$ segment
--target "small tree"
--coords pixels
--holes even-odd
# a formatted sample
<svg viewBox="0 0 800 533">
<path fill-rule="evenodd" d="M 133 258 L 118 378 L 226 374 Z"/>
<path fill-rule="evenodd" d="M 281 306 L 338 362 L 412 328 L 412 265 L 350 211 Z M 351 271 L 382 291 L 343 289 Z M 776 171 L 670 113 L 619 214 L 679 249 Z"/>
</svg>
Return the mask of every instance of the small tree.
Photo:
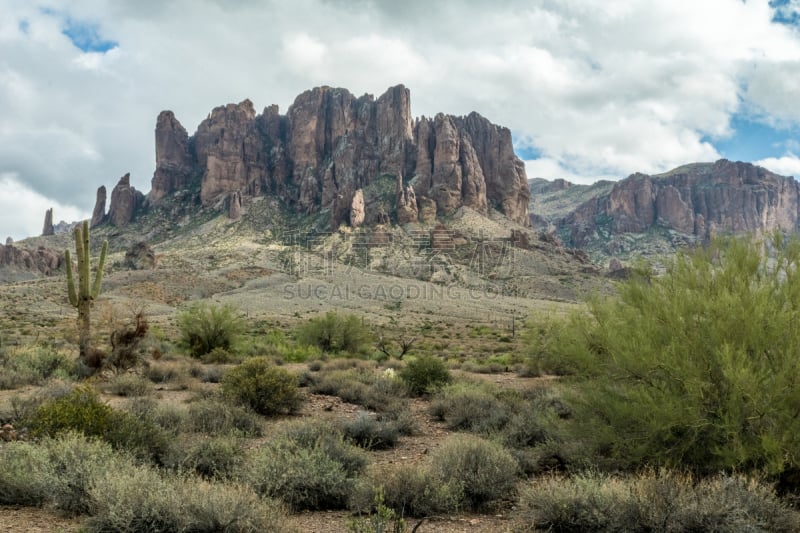
<svg viewBox="0 0 800 533">
<path fill-rule="evenodd" d="M 217 306 L 204 303 L 197 303 L 179 315 L 177 320 L 180 331 L 180 344 L 188 350 L 191 356 L 200 358 L 216 349 L 230 350 L 238 338 L 245 331 L 245 325 L 243 320 L 232 306 L 228 305 Z"/>
<path fill-rule="evenodd" d="M 800 467 L 800 419 L 797 414 L 800 403 L 800 241 L 776 237 L 770 241 L 718 240 L 704 249 L 678 254 L 662 276 L 638 275 L 620 285 L 618 296 L 590 300 L 588 317 L 576 317 L 570 325 L 559 329 L 560 342 L 550 342 L 553 360 L 562 359 L 578 376 L 576 437 L 595 445 L 595 450 L 610 457 L 617 466 L 637 467 L 646 464 L 683 467 L 702 474 L 723 470 L 762 469 L 775 474 Z"/>
<path fill-rule="evenodd" d="M 92 282 L 90 276 L 90 237 L 88 220 L 76 227 L 74 233 L 77 261 L 77 273 L 78 281 L 77 289 L 73 272 L 71 257 L 69 250 L 65 250 L 65 259 L 67 275 L 68 295 L 70 304 L 78 310 L 79 350 L 80 361 L 85 364 L 89 363 L 91 337 L 90 333 L 91 323 L 91 310 L 95 298 L 99 295 L 103 276 L 103 271 L 109 242 L 103 241 L 102 248 L 94 281 Z M 90 364 L 88 366 L 98 366 Z"/>
<path fill-rule="evenodd" d="M 353 354 L 365 352 L 370 346 L 372 335 L 362 319 L 354 315 L 340 315 L 332 311 L 311 319 L 297 329 L 297 338 L 300 343 L 305 345 L 316 346 L 325 352 L 346 352 Z"/>
</svg>

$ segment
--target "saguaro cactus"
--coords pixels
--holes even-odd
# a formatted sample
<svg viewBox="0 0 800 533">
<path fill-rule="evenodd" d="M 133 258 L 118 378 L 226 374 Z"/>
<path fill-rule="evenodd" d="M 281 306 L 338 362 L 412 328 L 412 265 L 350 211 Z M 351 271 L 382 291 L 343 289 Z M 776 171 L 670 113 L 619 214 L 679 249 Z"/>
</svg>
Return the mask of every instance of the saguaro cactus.
<svg viewBox="0 0 800 533">
<path fill-rule="evenodd" d="M 90 314 L 94 299 L 100 294 L 103 272 L 108 246 L 108 241 L 103 242 L 95 279 L 91 283 L 90 260 L 90 238 L 88 221 L 84 221 L 82 225 L 77 226 L 74 231 L 77 260 L 77 275 L 78 279 L 77 290 L 69 250 L 65 250 L 69 303 L 78 309 L 79 351 L 81 360 L 85 362 L 89 353 L 90 343 Z"/>
</svg>

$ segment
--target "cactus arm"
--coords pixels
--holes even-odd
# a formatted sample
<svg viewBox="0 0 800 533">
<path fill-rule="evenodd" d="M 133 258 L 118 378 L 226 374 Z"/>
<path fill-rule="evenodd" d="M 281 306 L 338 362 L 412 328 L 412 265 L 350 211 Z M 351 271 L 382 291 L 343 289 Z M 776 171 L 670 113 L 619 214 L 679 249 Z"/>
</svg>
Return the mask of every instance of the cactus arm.
<svg viewBox="0 0 800 533">
<path fill-rule="evenodd" d="M 77 265 L 78 285 L 78 291 L 77 295 L 79 300 L 88 295 L 88 285 L 87 281 L 88 273 L 88 262 L 86 259 L 89 251 L 84 249 L 83 233 L 79 225 L 75 230 L 75 240 Z"/>
<path fill-rule="evenodd" d="M 91 290 L 90 263 L 90 236 L 89 232 L 88 221 L 84 221 L 82 235 L 83 243 L 84 261 L 82 266 L 81 279 L 81 296 L 88 299 L 91 295 L 90 290 Z"/>
<path fill-rule="evenodd" d="M 103 242 L 96 274 L 91 293 L 92 298 L 96 298 L 100 292 L 103 276 L 104 266 L 106 258 L 108 247 L 108 242 L 107 240 Z"/>
<path fill-rule="evenodd" d="M 78 297 L 75 286 L 71 258 L 69 250 L 65 250 L 65 257 L 67 277 L 68 293 L 69 301 L 72 306 L 77 307 L 78 303 Z"/>
</svg>

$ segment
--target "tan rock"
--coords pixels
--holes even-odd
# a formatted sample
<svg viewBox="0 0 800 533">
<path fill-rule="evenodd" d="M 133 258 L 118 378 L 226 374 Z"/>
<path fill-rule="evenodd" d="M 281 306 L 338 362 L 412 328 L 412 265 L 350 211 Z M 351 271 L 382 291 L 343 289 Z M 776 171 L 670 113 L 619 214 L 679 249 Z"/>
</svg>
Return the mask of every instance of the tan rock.
<svg viewBox="0 0 800 533">
<path fill-rule="evenodd" d="M 350 208 L 350 225 L 354 228 L 360 227 L 364 223 L 365 217 L 365 208 L 363 190 L 359 188 L 355 193 L 352 200 Z"/>
</svg>

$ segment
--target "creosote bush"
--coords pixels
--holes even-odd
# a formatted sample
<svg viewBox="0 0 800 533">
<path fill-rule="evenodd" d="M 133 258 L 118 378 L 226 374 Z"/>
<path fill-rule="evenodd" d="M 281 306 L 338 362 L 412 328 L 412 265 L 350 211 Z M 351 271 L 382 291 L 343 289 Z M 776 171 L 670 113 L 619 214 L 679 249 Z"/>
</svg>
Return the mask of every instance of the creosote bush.
<svg viewBox="0 0 800 533">
<path fill-rule="evenodd" d="M 399 376 L 407 386 L 412 395 L 419 396 L 426 393 L 437 387 L 447 384 L 451 381 L 451 376 L 444 362 L 434 356 L 424 355 L 409 360 L 405 366 L 399 371 Z"/>
<path fill-rule="evenodd" d="M 290 413 L 296 410 L 299 406 L 301 399 L 298 388 L 298 377 L 289 371 L 275 366 L 266 357 L 257 357 L 246 360 L 238 366 L 226 372 L 222 378 L 221 387 L 223 396 L 237 404 L 244 405 L 263 415 L 269 415 L 281 413 Z"/>
<path fill-rule="evenodd" d="M 508 498 L 514 495 L 518 465 L 513 456 L 498 443 L 470 435 L 457 435 L 447 440 L 432 454 L 431 463 L 434 476 L 446 484 L 457 484 L 461 491 L 463 507 L 475 510 L 480 510 L 497 501 Z"/>
<path fill-rule="evenodd" d="M 281 434 L 250 456 L 248 463 L 244 469 L 246 480 L 261 494 L 268 497 L 279 498 L 294 509 L 332 509 L 344 507 L 351 493 L 353 484 L 366 465 L 366 457 L 363 451 L 347 443 L 339 432 L 327 425 L 313 422 L 292 425 Z"/>
<path fill-rule="evenodd" d="M 180 343 L 189 353 L 193 357 L 200 358 L 218 349 L 230 352 L 233 348 L 236 341 L 245 330 L 245 322 L 231 305 L 215 305 L 204 303 L 198 303 L 178 315 L 177 319 L 180 332 Z"/>
<path fill-rule="evenodd" d="M 779 499 L 769 487 L 755 480 L 739 476 L 720 475 L 699 480 L 669 472 L 647 473 L 633 477 L 613 477 L 601 474 L 587 473 L 568 478 L 546 476 L 528 483 L 522 488 L 516 514 L 522 524 L 521 531 L 673 531 L 680 532 L 703 531 L 743 531 L 784 532 L 797 531 L 800 526 L 800 515 Z"/>
<path fill-rule="evenodd" d="M 642 268 L 619 287 L 618 296 L 592 298 L 587 313 L 573 317 L 564 327 L 555 329 L 555 340 L 548 343 L 549 359 L 561 361 L 560 367 L 576 373 L 574 438 L 590 443 L 596 455 L 607 458 L 610 468 L 634 468 L 646 465 L 688 468 L 699 475 L 725 471 L 765 471 L 775 476 L 800 468 L 800 456 L 786 451 L 800 449 L 800 418 L 796 416 L 800 390 L 795 381 L 800 369 L 800 327 L 800 241 L 776 236 L 768 241 L 741 239 L 718 240 L 703 249 L 681 253 L 667 263 L 664 275 L 654 276 Z"/>
</svg>

